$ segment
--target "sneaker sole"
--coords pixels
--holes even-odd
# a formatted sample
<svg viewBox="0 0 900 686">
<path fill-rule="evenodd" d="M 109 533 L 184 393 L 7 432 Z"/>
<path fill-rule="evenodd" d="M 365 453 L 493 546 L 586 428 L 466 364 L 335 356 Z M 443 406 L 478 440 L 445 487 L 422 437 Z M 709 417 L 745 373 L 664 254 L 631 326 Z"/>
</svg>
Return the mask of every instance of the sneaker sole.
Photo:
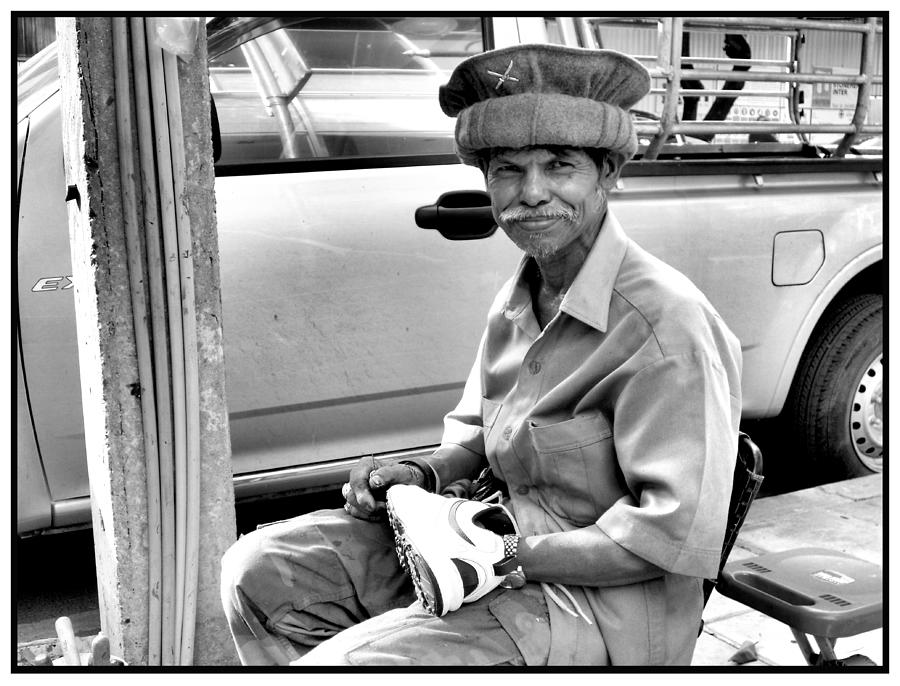
<svg viewBox="0 0 900 686">
<path fill-rule="evenodd" d="M 404 525 L 395 512 L 392 500 L 388 496 L 387 503 L 387 509 L 389 522 L 394 532 L 395 548 L 401 566 L 409 575 L 413 583 L 416 595 L 423 607 L 428 613 L 439 617 L 445 613 L 445 604 L 436 575 L 420 551 L 411 543 L 406 535 Z"/>
</svg>

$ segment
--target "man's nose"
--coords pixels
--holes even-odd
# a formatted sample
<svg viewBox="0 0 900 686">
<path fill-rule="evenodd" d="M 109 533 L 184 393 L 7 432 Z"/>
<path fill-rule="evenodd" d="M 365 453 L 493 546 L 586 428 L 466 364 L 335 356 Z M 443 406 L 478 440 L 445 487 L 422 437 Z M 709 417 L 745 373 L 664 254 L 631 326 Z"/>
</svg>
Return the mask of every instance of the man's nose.
<svg viewBox="0 0 900 686">
<path fill-rule="evenodd" d="M 546 178 L 539 170 L 528 170 L 524 177 L 521 192 L 521 200 L 523 204 L 530 206 L 537 206 L 549 202 L 551 198 Z"/>
</svg>

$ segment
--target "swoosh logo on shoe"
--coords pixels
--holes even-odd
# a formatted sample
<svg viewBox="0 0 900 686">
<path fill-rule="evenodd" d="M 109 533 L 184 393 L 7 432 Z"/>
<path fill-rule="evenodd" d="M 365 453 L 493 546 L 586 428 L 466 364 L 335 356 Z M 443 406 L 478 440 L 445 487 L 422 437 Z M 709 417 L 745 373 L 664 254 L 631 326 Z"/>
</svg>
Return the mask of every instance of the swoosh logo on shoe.
<svg viewBox="0 0 900 686">
<path fill-rule="evenodd" d="M 456 516 L 456 512 L 465 501 L 459 500 L 452 504 L 448 514 L 449 523 L 452 529 L 462 538 L 471 545 L 475 546 L 474 542 L 468 537 L 458 524 Z"/>
<path fill-rule="evenodd" d="M 470 563 L 452 557 L 451 560 L 456 567 L 463 584 L 463 597 L 466 597 L 478 589 L 479 585 L 478 572 Z"/>
</svg>

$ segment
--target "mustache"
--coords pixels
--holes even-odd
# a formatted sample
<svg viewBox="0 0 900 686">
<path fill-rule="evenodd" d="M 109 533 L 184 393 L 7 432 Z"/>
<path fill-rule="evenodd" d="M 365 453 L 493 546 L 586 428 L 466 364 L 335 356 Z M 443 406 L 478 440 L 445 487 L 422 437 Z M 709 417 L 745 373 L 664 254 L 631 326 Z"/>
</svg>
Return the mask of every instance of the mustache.
<svg viewBox="0 0 900 686">
<path fill-rule="evenodd" d="M 556 219 L 561 219 L 572 222 L 578 220 L 578 212 L 573 209 L 567 208 L 550 208 L 538 210 L 529 209 L 524 207 L 517 207 L 511 209 L 505 210 L 499 213 L 498 220 L 503 223 L 513 223 L 521 221 L 533 220 Z"/>
</svg>

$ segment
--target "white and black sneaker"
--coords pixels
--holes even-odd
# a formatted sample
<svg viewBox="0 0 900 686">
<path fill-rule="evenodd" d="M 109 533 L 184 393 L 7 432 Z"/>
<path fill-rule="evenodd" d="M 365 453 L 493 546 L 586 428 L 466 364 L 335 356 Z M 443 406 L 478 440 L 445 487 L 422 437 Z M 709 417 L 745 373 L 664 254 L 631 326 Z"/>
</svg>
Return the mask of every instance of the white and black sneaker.
<svg viewBox="0 0 900 686">
<path fill-rule="evenodd" d="M 509 534 L 518 534 L 518 527 L 507 509 L 500 505 L 490 505 L 478 501 L 439 496 L 412 485 L 394 485 L 387 490 L 387 509 L 401 566 L 410 574 L 419 600 L 427 611 L 436 616 L 442 616 L 482 597 L 498 586 L 505 576 L 515 568 L 515 560 L 505 554 L 502 536 Z"/>
</svg>

